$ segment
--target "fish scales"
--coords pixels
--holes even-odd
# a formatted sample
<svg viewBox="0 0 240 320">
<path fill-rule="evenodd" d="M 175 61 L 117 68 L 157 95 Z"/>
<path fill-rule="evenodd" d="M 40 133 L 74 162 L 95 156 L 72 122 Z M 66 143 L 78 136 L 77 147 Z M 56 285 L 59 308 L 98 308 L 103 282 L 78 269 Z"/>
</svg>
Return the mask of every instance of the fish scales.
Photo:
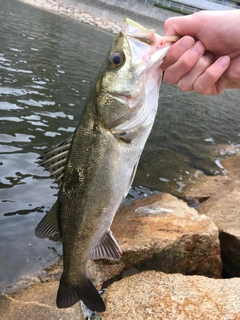
<svg viewBox="0 0 240 320">
<path fill-rule="evenodd" d="M 66 173 L 63 180 L 62 191 L 59 197 L 60 203 L 65 203 L 60 212 L 69 211 L 68 215 L 60 216 L 61 226 L 60 231 L 64 242 L 66 235 L 76 237 L 80 230 L 79 241 L 86 237 L 93 242 L 86 245 L 93 247 L 97 245 L 102 236 L 103 230 L 107 230 L 119 206 L 123 196 L 122 195 L 128 192 L 130 177 L 131 179 L 132 169 L 139 158 L 142 148 L 140 139 L 136 139 L 135 143 L 139 150 L 138 152 L 129 144 L 120 139 L 116 139 L 108 129 L 104 128 L 95 114 L 94 133 L 90 130 L 87 135 L 83 124 L 77 131 L 72 143 L 71 155 L 68 161 Z M 88 121 L 90 117 L 90 107 L 85 115 L 87 128 L 89 126 Z M 94 235 L 93 239 L 89 238 L 89 230 L 94 230 Z M 74 221 L 73 225 L 70 233 L 64 232 L 69 230 L 69 223 Z M 75 211 L 70 211 L 70 207 L 79 208 L 79 213 Z M 86 145 L 87 152 L 83 152 Z M 89 214 L 81 214 L 86 211 Z M 100 229 L 99 235 L 96 231 Z M 74 224 L 77 218 L 78 223 Z M 92 112 L 91 118 L 94 117 Z M 145 126 L 142 126 L 143 131 Z M 75 242 L 80 245 L 80 242 Z M 118 186 L 116 191 L 116 185 Z"/>
<path fill-rule="evenodd" d="M 63 271 L 57 295 L 57 307 L 62 308 L 70 307 L 81 299 L 89 309 L 96 311 L 105 311 L 105 305 L 100 295 L 88 277 L 86 271 L 86 263 L 88 259 L 119 259 L 122 252 L 110 229 L 111 223 L 122 200 L 127 194 L 132 183 L 141 154 L 152 127 L 157 110 L 162 71 L 159 67 L 171 44 L 175 39 L 162 37 L 134 22 L 127 19 L 122 30 L 113 42 L 106 59 L 90 91 L 83 116 L 72 137 L 52 148 L 41 157 L 43 166 L 54 176 L 60 188 L 57 201 L 36 228 L 36 235 L 41 238 L 50 237 L 58 234 L 63 244 Z"/>
</svg>

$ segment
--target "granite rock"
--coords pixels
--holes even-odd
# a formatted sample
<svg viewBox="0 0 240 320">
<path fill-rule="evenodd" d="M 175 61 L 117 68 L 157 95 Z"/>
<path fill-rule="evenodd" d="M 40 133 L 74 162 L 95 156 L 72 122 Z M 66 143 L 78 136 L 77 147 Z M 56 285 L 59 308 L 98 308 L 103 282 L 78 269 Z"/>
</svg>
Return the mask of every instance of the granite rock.
<svg viewBox="0 0 240 320">
<path fill-rule="evenodd" d="M 222 271 L 222 264 L 220 254 L 220 246 L 217 227 L 206 215 L 198 213 L 195 209 L 191 208 L 183 201 L 169 194 L 157 194 L 146 198 L 138 200 L 120 210 L 117 214 L 111 228 L 119 244 L 123 251 L 123 255 L 119 261 L 110 261 L 102 260 L 93 262 L 89 262 L 89 273 L 96 286 L 101 287 L 102 283 L 110 279 L 120 279 L 122 273 L 130 268 L 134 267 L 141 271 L 146 270 L 153 270 L 162 271 L 166 273 L 181 273 L 187 275 L 203 275 L 216 278 L 221 277 Z"/>
<path fill-rule="evenodd" d="M 141 320 L 148 320 L 152 319 L 165 320 L 224 320 L 240 320 L 240 279 L 236 278 L 228 279 L 211 279 L 200 276 L 186 276 L 178 274 L 166 274 L 154 271 L 145 271 L 114 283 L 106 290 L 103 296 L 106 304 L 106 312 L 100 314 L 102 320 L 107 320 L 111 319 L 118 320 L 130 320 L 134 319 Z"/>
<path fill-rule="evenodd" d="M 44 319 L 65 320 L 74 320 L 76 319 L 81 320 L 85 319 L 81 308 L 79 303 L 74 306 L 74 307 L 66 309 L 58 309 L 56 306 L 56 295 L 58 288 L 60 282 L 56 282 L 40 283 L 34 284 L 15 293 L 9 294 L 4 294 L 0 296 L 0 306 L 1 314 L 0 316 L 1 320 L 15 320 L 19 319 L 24 320 L 40 320 Z"/>
<path fill-rule="evenodd" d="M 224 276 L 229 277 L 240 276 L 240 182 L 232 183 L 221 192 L 211 197 L 206 201 L 197 207 L 197 211 L 201 214 L 205 214 L 216 224 L 219 229 L 219 233 L 221 245 L 221 256 L 222 254 Z"/>
</svg>

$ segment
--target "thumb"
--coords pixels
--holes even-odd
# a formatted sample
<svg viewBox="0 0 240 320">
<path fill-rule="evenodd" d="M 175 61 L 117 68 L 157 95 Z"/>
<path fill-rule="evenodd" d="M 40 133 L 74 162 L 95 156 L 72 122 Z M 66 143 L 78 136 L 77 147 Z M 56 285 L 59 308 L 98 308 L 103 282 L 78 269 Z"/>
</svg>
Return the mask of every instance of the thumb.
<svg viewBox="0 0 240 320">
<path fill-rule="evenodd" d="M 164 24 L 164 35 L 167 36 L 175 36 L 173 35 L 182 36 L 189 35 L 195 38 L 196 36 L 196 30 L 194 30 L 194 24 L 192 19 L 192 15 L 190 15 L 188 16 L 172 17 L 167 19 Z"/>
</svg>

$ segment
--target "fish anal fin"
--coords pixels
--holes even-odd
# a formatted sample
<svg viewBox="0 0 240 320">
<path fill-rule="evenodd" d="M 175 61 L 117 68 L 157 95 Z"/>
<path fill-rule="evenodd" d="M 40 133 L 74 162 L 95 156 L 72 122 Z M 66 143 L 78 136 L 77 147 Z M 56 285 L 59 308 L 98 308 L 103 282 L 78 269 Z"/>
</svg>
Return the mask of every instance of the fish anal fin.
<svg viewBox="0 0 240 320">
<path fill-rule="evenodd" d="M 100 312 L 104 312 L 106 309 L 105 305 L 100 295 L 97 290 L 89 279 L 85 279 L 85 281 L 83 281 L 78 285 L 69 284 L 64 281 L 64 274 L 61 279 L 57 295 L 57 299 L 56 303 L 58 308 L 67 308 L 72 306 L 80 300 L 87 306 L 90 310 Z"/>
<path fill-rule="evenodd" d="M 43 218 L 37 226 L 35 231 L 35 235 L 40 238 L 45 238 L 54 237 L 55 240 L 56 238 L 56 234 L 59 234 L 59 238 L 60 237 L 58 225 L 58 202 L 55 202 L 55 203 L 50 210 Z"/>
<path fill-rule="evenodd" d="M 122 252 L 119 245 L 118 244 L 111 231 L 109 230 L 108 232 L 104 234 L 104 235 L 97 246 L 95 246 L 89 258 L 93 260 L 102 259 L 118 260 L 121 258 Z"/>
</svg>

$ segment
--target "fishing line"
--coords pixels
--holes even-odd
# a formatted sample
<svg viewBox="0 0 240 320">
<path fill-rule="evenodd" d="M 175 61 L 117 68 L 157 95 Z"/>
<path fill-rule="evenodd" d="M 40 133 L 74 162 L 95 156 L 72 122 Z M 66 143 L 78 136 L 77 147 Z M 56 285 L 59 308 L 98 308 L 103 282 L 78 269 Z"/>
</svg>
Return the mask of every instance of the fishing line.
<svg viewBox="0 0 240 320">
<path fill-rule="evenodd" d="M 176 96 L 189 94 L 194 92 L 192 91 L 188 91 L 190 92 L 182 92 L 177 94 L 173 94 L 165 95 L 159 94 L 159 98 L 173 97 Z"/>
</svg>

